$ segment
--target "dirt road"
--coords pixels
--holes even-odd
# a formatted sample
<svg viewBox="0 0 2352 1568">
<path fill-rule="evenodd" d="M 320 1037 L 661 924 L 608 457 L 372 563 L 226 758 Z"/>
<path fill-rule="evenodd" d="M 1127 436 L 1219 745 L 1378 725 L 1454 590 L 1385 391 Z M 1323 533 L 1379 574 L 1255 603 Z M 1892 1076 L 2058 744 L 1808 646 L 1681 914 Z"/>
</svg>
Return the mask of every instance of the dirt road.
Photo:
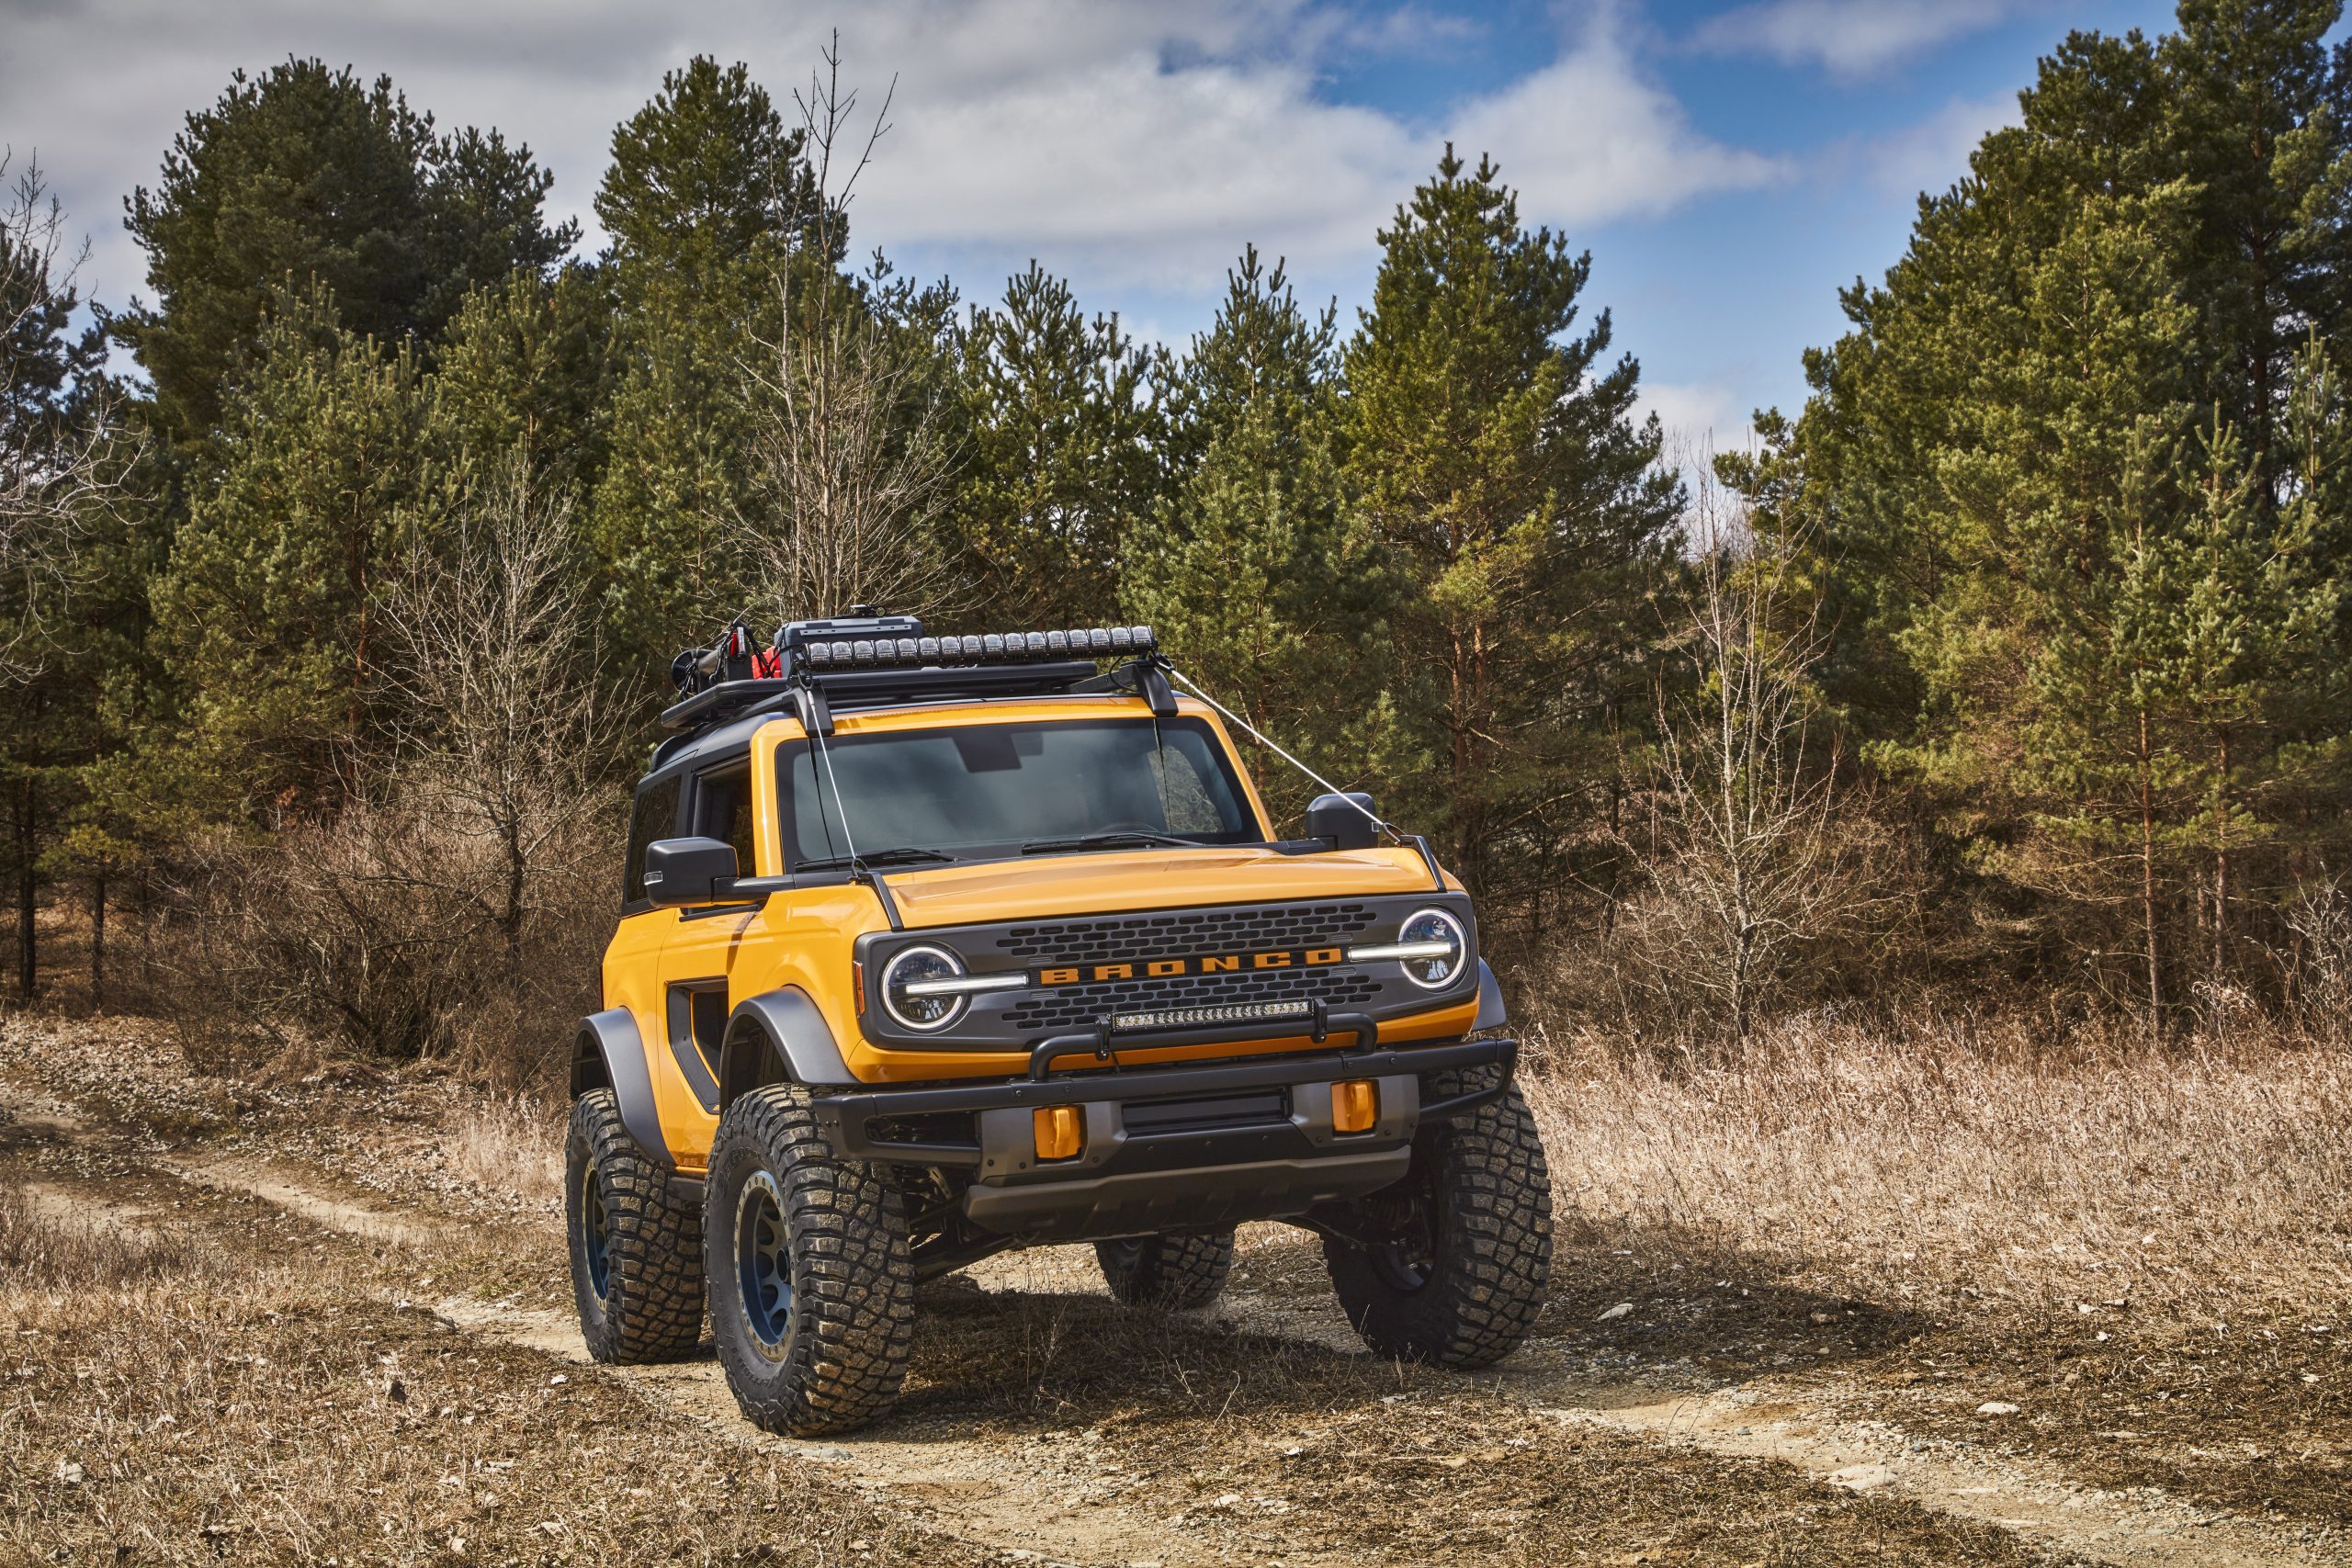
<svg viewBox="0 0 2352 1568">
<path fill-rule="evenodd" d="M 624 1371 L 586 1362 L 570 1311 L 557 1218 L 548 1201 L 452 1178 L 443 1103 L 407 1087 L 296 1086 L 267 1103 L 219 1110 L 219 1090 L 166 1072 L 73 1096 L 74 1041 L 0 1039 L 0 1194 L 15 1193 L 17 1273 L 4 1277 L 24 1323 L 0 1352 L 0 1553 L 35 1561 L 779 1561 L 1148 1564 L 1447 1562 L 2114 1562 L 2205 1568 L 2352 1562 L 2344 1540 L 2323 1519 L 2246 1514 L 2146 1487 L 2108 1491 L 2007 1439 L 2018 1414 L 1987 1413 L 1967 1436 L 1928 1435 L 1888 1417 L 1909 1393 L 1860 1359 L 1728 1382 L 1678 1356 L 1597 1348 L 1588 1301 L 1566 1295 L 1529 1347 L 1492 1374 L 1470 1379 L 1379 1363 L 1364 1354 L 1331 1303 L 1313 1243 L 1279 1226 L 1251 1227 L 1226 1302 L 1191 1318 L 1121 1312 L 1080 1248 L 1013 1255 L 929 1287 L 903 1413 L 868 1434 L 819 1444 L 775 1439 L 740 1420 L 714 1360 Z M 69 1267 L 29 1261 L 42 1239 L 105 1276 L 98 1291 L 60 1292 Z M 175 1480 L 198 1424 L 209 1423 L 209 1484 Z M 1560 1269 L 1606 1267 L 1566 1247 Z M 1637 1328 L 1645 1303 L 1607 1320 Z"/>
</svg>

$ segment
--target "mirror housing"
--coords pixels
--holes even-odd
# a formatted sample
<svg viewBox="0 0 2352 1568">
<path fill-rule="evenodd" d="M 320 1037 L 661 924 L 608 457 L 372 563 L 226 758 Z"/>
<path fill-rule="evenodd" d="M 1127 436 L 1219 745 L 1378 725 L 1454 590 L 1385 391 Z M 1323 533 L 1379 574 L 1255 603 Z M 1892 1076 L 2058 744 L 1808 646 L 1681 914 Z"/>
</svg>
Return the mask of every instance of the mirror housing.
<svg viewBox="0 0 2352 1568">
<path fill-rule="evenodd" d="M 1374 807 L 1370 795 L 1360 791 L 1348 794 L 1328 794 L 1317 796 L 1308 807 L 1306 816 L 1306 834 L 1307 838 L 1329 840 L 1336 851 L 1369 849 L 1375 843 Z"/>
<path fill-rule="evenodd" d="M 658 840 L 646 846 L 643 874 L 644 895 L 656 907 L 681 907 L 718 902 L 729 893 L 741 872 L 732 844 L 705 836 Z"/>
</svg>

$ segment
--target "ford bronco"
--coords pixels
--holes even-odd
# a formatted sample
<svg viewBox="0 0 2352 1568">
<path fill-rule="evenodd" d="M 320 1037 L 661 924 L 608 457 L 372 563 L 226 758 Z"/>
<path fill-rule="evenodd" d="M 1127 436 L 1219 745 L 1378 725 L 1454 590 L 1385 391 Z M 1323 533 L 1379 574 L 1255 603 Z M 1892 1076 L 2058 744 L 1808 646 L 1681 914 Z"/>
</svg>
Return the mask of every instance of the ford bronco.
<svg viewBox="0 0 2352 1568">
<path fill-rule="evenodd" d="M 604 1010 L 581 1022 L 572 1059 L 566 1207 L 574 1293 L 588 1350 L 606 1362 L 656 1361 L 695 1352 L 707 1314 L 729 1386 L 753 1423 L 795 1436 L 847 1430 L 891 1408 L 909 1360 L 919 1282 L 1012 1247 L 1090 1241 L 1117 1302 L 1167 1311 L 1206 1306 L 1227 1280 L 1237 1223 L 1280 1219 L 1319 1235 L 1339 1303 L 1378 1355 L 1469 1369 L 1505 1356 L 1533 1325 L 1547 1282 L 1552 1229 L 1544 1155 L 1512 1077 L 1517 1055 L 1468 898 L 1427 847 L 1380 822 L 1367 795 L 1326 792 L 1307 808 L 1302 837 L 1279 840 L 1216 705 L 1134 626 L 950 637 L 861 608 L 849 619 L 790 624 L 757 651 L 741 624 L 673 670 L 683 691 L 635 796 L 619 923 L 603 964 Z"/>
</svg>

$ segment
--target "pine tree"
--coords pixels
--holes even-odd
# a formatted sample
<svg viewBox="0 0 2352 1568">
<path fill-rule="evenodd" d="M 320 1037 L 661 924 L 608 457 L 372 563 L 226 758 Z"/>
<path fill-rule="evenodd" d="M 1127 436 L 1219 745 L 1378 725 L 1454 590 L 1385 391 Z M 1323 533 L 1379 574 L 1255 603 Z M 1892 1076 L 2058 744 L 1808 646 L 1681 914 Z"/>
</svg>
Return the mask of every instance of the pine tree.
<svg viewBox="0 0 2352 1568">
<path fill-rule="evenodd" d="M 526 273 L 470 293 L 446 332 L 432 380 L 434 416 L 450 446 L 477 467 L 508 453 L 519 454 L 541 492 L 575 497 L 601 468 L 605 440 L 601 412 L 611 389 L 612 326 L 604 288 L 593 272 L 573 267 L 547 283 Z"/>
<path fill-rule="evenodd" d="M 6 835 L 0 851 L 14 908 L 18 998 L 31 999 L 39 978 L 37 899 L 54 874 L 79 869 L 62 851 L 85 791 L 85 773 L 111 739 L 123 715 L 116 696 L 137 680 L 124 649 L 138 623 L 135 604 L 144 568 L 120 479 L 136 449 L 117 426 L 120 392 L 105 372 L 106 343 L 99 328 L 74 329 L 76 256 L 62 244 L 66 219 L 29 162 L 0 188 L 0 824 Z"/>
<path fill-rule="evenodd" d="M 447 141 L 381 76 L 371 85 L 314 60 L 291 59 L 254 79 L 238 71 L 216 105 L 190 115 L 165 158 L 158 188 L 140 187 L 127 202 L 127 226 L 145 251 L 155 303 L 123 311 L 114 323 L 153 382 L 153 423 L 175 444 L 199 439 L 220 422 L 224 390 L 263 330 L 263 321 L 278 291 L 321 289 L 335 299 L 349 330 L 385 345 L 424 348 L 472 285 L 500 280 L 514 268 L 541 272 L 570 248 L 577 230 L 547 227 L 539 209 L 549 179 L 525 150 L 469 130 Z"/>
<path fill-rule="evenodd" d="M 1399 580 L 1387 616 L 1396 655 L 1391 682 L 1398 725 L 1386 745 L 1386 775 L 1418 782 L 1398 815 L 1442 823 L 1456 864 L 1475 889 L 1532 893 L 1562 873 L 1561 850 L 1605 807 L 1614 771 L 1608 728 L 1638 686 L 1632 664 L 1652 626 L 1643 624 L 1644 597 L 1667 552 L 1681 491 L 1657 464 L 1662 437 L 1656 421 L 1634 423 L 1638 367 L 1629 355 L 1607 364 L 1611 325 L 1605 310 L 1575 336 L 1590 262 L 1547 229 L 1521 230 L 1514 197 L 1489 161 L 1470 171 L 1451 150 L 1380 237 L 1384 254 L 1371 307 L 1346 351 L 1348 473 L 1375 547 Z"/>
<path fill-rule="evenodd" d="M 741 456 L 748 434 L 737 386 L 748 343 L 781 330 L 778 276 L 788 267 L 819 264 L 802 257 L 800 239 L 818 200 L 801 132 L 787 130 L 769 96 L 740 64 L 725 68 L 702 56 L 666 75 L 657 96 L 614 132 L 612 165 L 595 200 L 597 213 L 616 241 L 605 268 L 614 301 L 616 386 L 605 415 L 612 442 L 592 505 L 588 536 L 604 562 L 603 608 L 617 659 L 649 673 L 664 669 L 677 647 L 712 636 L 712 619 L 744 609 L 752 574 L 729 546 L 729 524 L 745 494 Z"/>
<path fill-rule="evenodd" d="M 1110 618 L 1116 603 L 1118 575 L 1134 524 L 1151 505 L 1160 484 L 1156 438 L 1161 417 L 1145 354 L 1135 347 L 1114 316 L 1085 317 L 1068 285 L 1035 265 L 1011 279 L 1001 308 L 974 307 L 959 341 L 968 444 L 967 480 L 955 508 L 954 523 L 978 578 L 978 597 L 1010 626 L 1085 626 Z"/>
<path fill-rule="evenodd" d="M 1807 540 L 1838 631 L 1824 685 L 1880 765 L 1916 784 L 1990 928 L 2089 961 L 2086 972 L 2156 1017 L 2186 993 L 2188 976 L 2227 969 L 2233 939 L 2324 852 L 2305 825 L 2332 818 L 2347 785 L 2340 740 L 2352 716 L 2323 650 L 2343 645 L 2341 527 L 2308 497 L 2335 491 L 2330 360 L 2352 322 L 2343 288 L 2352 171 L 2346 73 L 2320 45 L 2340 11 L 2334 0 L 2183 0 L 2179 31 L 2160 39 L 2075 33 L 2043 62 L 2018 126 L 1985 137 L 1961 184 L 1922 203 L 1909 250 L 1881 284 L 1845 293 L 1851 332 L 1808 359 L 1811 401 L 1756 462 L 1732 465 L 1762 525 Z M 1942 901 L 1959 926 L 1972 905 Z"/>
<path fill-rule="evenodd" d="M 153 592 L 157 647 L 184 683 L 187 777 L 216 789 L 212 808 L 295 816 L 338 806 L 346 795 L 351 750 L 379 739 L 381 638 L 378 614 L 389 570 L 431 502 L 438 473 L 413 353 L 392 353 L 336 325 L 330 303 L 317 298 L 277 305 L 251 365 L 229 398 L 223 426 L 225 461 L 200 490 Z"/>
<path fill-rule="evenodd" d="M 1337 456 L 1336 314 L 1302 310 L 1279 262 L 1269 271 L 1252 247 L 1228 274 L 1228 291 L 1214 322 L 1170 375 L 1171 467 L 1182 466 L 1175 490 L 1137 525 L 1122 563 L 1121 603 L 1125 615 L 1153 626 L 1183 669 L 1254 725 L 1293 745 L 1326 752 L 1339 741 L 1350 706 L 1371 696 L 1359 656 L 1374 596 L 1362 559 L 1349 548 Z M 1302 791 L 1287 766 L 1263 757 L 1255 773 L 1279 811 L 1302 803 Z"/>
</svg>

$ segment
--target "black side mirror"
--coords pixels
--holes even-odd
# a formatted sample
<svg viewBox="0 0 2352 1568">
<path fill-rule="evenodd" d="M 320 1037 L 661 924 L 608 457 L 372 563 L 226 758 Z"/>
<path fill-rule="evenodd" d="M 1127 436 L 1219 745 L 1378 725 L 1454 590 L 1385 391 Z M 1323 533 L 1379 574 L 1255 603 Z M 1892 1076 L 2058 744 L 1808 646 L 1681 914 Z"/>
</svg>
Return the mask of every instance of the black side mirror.
<svg viewBox="0 0 2352 1568">
<path fill-rule="evenodd" d="M 1372 797 L 1367 793 L 1357 792 L 1347 794 L 1325 794 L 1313 800 L 1306 814 L 1306 837 L 1330 840 L 1335 850 L 1359 850 L 1372 847 L 1375 840 L 1375 813 Z"/>
<path fill-rule="evenodd" d="M 731 844 L 713 838 L 691 837 L 656 840 L 646 846 L 643 876 L 645 897 L 657 907 L 680 907 L 717 902 L 726 895 L 740 874 L 736 852 Z"/>
</svg>

